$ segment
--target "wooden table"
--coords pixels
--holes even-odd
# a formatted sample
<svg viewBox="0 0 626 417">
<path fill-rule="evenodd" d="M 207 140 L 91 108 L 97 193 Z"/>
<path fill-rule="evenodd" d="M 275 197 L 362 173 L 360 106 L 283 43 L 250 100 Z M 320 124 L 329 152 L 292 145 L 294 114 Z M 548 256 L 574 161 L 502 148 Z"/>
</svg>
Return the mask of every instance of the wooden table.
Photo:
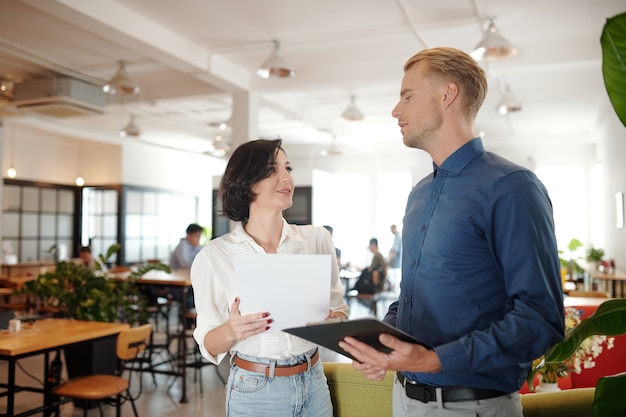
<svg viewBox="0 0 626 417">
<path fill-rule="evenodd" d="M 51 318 L 34 322 L 31 326 L 24 323 L 22 331 L 16 333 L 6 332 L 0 333 L 0 360 L 8 361 L 7 383 L 0 383 L 0 387 L 6 389 L 0 395 L 7 396 L 7 406 L 6 415 L 17 417 L 43 412 L 48 415 L 54 405 L 51 393 L 52 386 L 47 383 L 42 387 L 18 387 L 15 382 L 17 361 L 23 358 L 43 354 L 44 358 L 44 366 L 42 380 L 46 381 L 49 364 L 49 355 L 51 351 L 59 351 L 65 347 L 79 343 L 98 340 L 102 338 L 115 337 L 122 331 L 130 327 L 126 323 L 110 323 Z M 35 406 L 30 410 L 17 415 L 14 414 L 15 400 L 15 393 L 19 390 L 43 393 L 43 401 L 41 406 Z"/>
<path fill-rule="evenodd" d="M 573 297 L 565 296 L 564 299 L 564 307 L 596 307 L 600 305 L 604 302 L 610 300 L 610 298 L 590 297 Z"/>
<path fill-rule="evenodd" d="M 609 291 L 612 297 L 619 298 L 624 298 L 625 293 L 624 289 L 624 285 L 626 282 L 626 273 L 618 271 L 614 273 L 609 273 L 597 272 L 591 275 L 592 280 L 597 280 L 602 281 L 602 287 L 605 291 Z"/>
</svg>

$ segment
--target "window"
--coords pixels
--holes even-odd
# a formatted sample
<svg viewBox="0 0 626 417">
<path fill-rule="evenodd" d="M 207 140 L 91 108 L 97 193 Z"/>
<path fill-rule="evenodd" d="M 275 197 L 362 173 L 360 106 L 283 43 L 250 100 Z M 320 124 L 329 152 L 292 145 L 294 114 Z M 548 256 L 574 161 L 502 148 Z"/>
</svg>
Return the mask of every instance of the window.
<svg viewBox="0 0 626 417">
<path fill-rule="evenodd" d="M 3 189 L 3 200 L 2 247 L 4 259 L 19 262 L 26 262 L 49 259 L 67 259 L 73 256 L 75 244 L 75 234 L 76 204 L 78 192 L 74 187 L 50 184 L 34 184 L 29 182 L 10 180 L 6 180 Z"/>
</svg>

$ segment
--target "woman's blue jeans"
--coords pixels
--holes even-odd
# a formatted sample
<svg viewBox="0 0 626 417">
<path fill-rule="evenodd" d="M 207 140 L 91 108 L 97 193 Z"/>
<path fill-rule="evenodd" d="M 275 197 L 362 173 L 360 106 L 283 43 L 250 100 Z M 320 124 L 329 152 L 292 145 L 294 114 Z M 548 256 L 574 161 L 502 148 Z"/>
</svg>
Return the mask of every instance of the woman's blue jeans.
<svg viewBox="0 0 626 417">
<path fill-rule="evenodd" d="M 309 370 L 292 376 L 274 377 L 267 377 L 263 374 L 242 369 L 232 364 L 226 388 L 226 417 L 332 417 L 332 405 L 329 391 L 321 360 L 318 360 Z M 301 355 L 285 360 L 273 360 L 278 365 L 294 365 L 305 361 L 313 355 L 314 351 L 310 354 Z M 254 362 L 271 364 L 272 360 L 237 354 L 241 358 Z"/>
</svg>

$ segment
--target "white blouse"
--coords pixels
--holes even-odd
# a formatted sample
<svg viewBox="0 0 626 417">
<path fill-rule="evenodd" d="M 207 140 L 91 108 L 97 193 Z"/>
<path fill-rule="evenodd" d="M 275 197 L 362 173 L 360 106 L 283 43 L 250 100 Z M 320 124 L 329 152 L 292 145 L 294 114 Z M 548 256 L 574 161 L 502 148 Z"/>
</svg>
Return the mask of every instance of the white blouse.
<svg viewBox="0 0 626 417">
<path fill-rule="evenodd" d="M 217 364 L 224 358 L 225 352 L 215 357 L 210 354 L 203 343 L 206 333 L 228 321 L 230 308 L 238 292 L 236 287 L 233 256 L 239 254 L 265 253 L 264 249 L 255 242 L 245 231 L 241 223 L 238 223 L 233 231 L 208 242 L 195 258 L 191 268 L 191 278 L 197 315 L 196 326 L 193 335 L 200 348 L 202 355 L 211 362 Z M 331 289 L 329 309 L 335 312 L 341 312 L 348 316 L 348 307 L 343 300 L 343 287 L 339 278 L 334 245 L 329 233 L 323 227 L 290 225 L 283 219 L 283 230 L 277 254 L 328 254 L 332 255 L 331 270 Z M 258 334 L 236 343 L 230 349 L 231 354 L 236 351 L 252 356 L 275 359 L 283 359 L 302 354 L 314 348 L 315 344 L 283 332 Z M 303 295 L 296 284 L 291 288 L 285 288 L 285 296 L 299 297 Z"/>
</svg>

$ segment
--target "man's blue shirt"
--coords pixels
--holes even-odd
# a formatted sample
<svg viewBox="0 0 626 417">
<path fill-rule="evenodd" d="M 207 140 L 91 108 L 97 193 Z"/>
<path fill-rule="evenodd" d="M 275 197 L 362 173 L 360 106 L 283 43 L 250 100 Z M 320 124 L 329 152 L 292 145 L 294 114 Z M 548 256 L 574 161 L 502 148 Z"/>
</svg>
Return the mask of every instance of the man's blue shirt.
<svg viewBox="0 0 626 417">
<path fill-rule="evenodd" d="M 432 386 L 463 386 L 513 392 L 519 390 L 527 375 L 531 361 L 542 355 L 549 347 L 562 339 L 564 332 L 564 313 L 558 254 L 550 199 L 543 185 L 532 172 L 484 150 L 481 138 L 475 138 L 456 151 L 429 175 L 417 184 L 409 195 L 403 226 L 403 250 L 401 292 L 398 301 L 391 306 L 385 321 L 412 335 L 437 352 L 443 371 L 438 373 L 404 373 L 410 379 Z"/>
</svg>

